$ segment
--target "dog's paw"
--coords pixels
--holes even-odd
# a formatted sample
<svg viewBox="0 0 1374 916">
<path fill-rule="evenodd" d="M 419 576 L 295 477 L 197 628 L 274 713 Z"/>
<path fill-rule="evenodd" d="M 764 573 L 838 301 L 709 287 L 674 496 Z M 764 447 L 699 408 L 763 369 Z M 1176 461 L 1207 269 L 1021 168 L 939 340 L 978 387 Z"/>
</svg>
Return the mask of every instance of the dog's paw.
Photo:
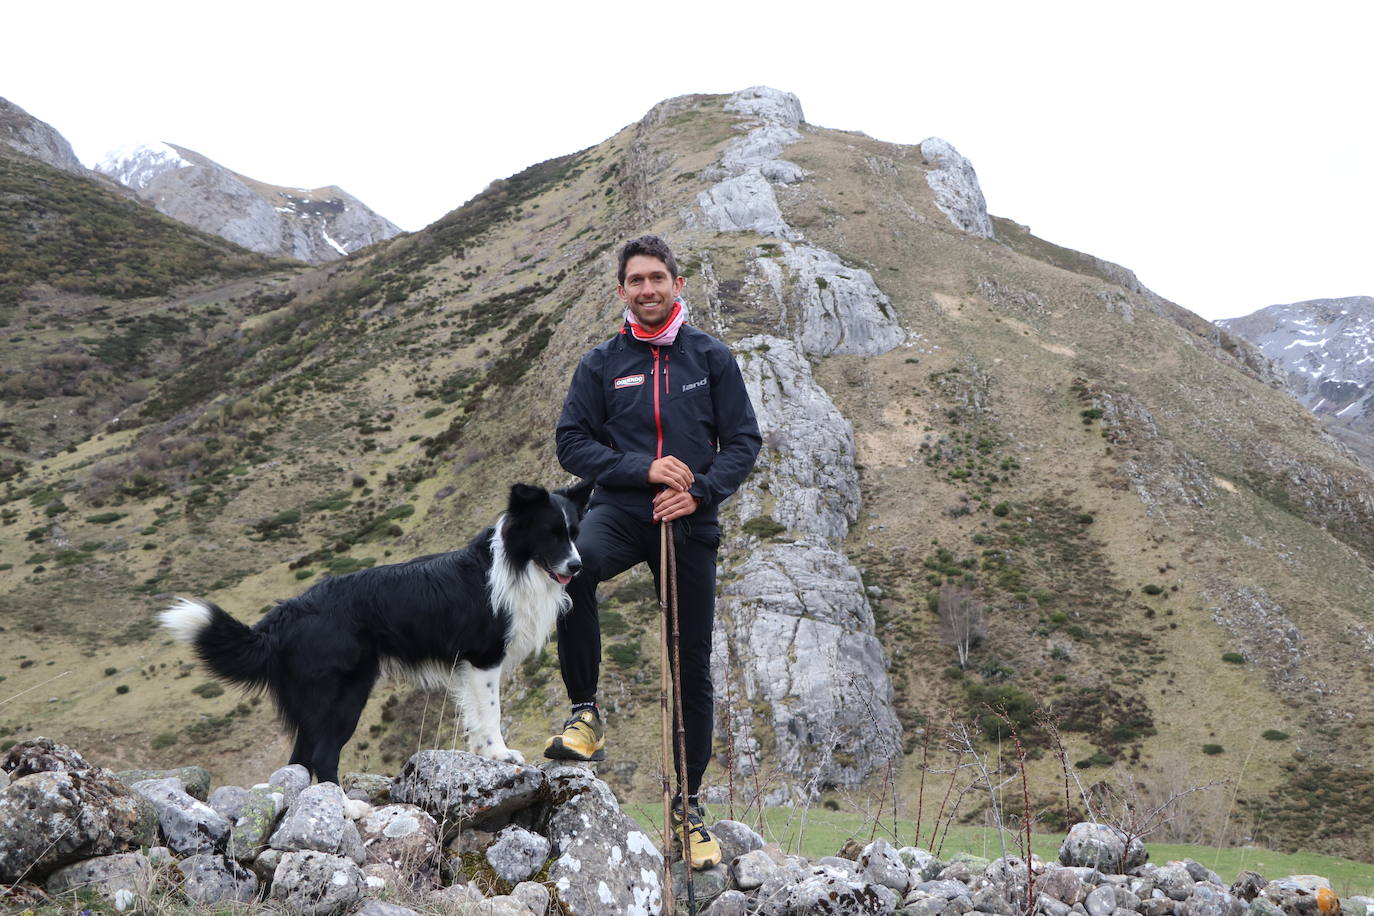
<svg viewBox="0 0 1374 916">
<path fill-rule="evenodd" d="M 472 752 L 480 756 L 500 762 L 515 764 L 522 764 L 526 761 L 520 752 L 509 748 L 501 741 L 490 741 L 485 743 L 480 747 L 473 746 Z"/>
</svg>

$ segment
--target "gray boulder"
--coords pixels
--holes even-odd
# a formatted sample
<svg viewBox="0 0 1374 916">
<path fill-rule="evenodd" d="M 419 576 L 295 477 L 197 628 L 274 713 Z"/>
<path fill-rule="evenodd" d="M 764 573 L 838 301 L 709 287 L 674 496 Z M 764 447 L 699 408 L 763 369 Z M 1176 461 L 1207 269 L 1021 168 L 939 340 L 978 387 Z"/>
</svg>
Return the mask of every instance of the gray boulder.
<svg viewBox="0 0 1374 916">
<path fill-rule="evenodd" d="M 241 862 L 250 862 L 267 846 L 279 815 L 284 806 L 284 795 L 280 790 L 263 784 L 247 790 L 236 815 L 233 819 L 228 849 L 230 856 Z"/>
<path fill-rule="evenodd" d="M 59 896 L 84 891 L 93 891 L 112 903 L 120 910 L 132 909 L 137 900 L 146 900 L 155 880 L 155 869 L 146 857 L 137 853 L 120 853 L 88 859 L 57 869 L 47 878 L 46 889 L 50 895 Z"/>
<path fill-rule="evenodd" d="M 542 884 L 529 881 L 524 881 L 517 884 L 513 889 L 510 896 L 520 901 L 534 914 L 541 916 L 548 911 L 552 898 L 549 889 Z"/>
<path fill-rule="evenodd" d="M 1191 896 L 1177 905 L 1174 910 L 1178 916 L 1241 916 L 1248 909 L 1242 902 L 1220 887 L 1207 883 L 1201 882 L 1195 885 Z"/>
<path fill-rule="evenodd" d="M 1144 864 L 1148 856 L 1145 846 L 1138 838 L 1128 838 L 1121 830 L 1110 825 L 1081 822 L 1072 827 L 1059 849 L 1059 859 L 1065 865 L 1097 868 L 1108 873 L 1125 873 Z"/>
<path fill-rule="evenodd" d="M 912 885 L 911 872 L 902 859 L 897 849 L 891 846 L 886 840 L 878 839 L 865 846 L 857 862 L 863 877 L 870 883 L 877 884 L 890 888 L 900 895 L 905 895 Z"/>
<path fill-rule="evenodd" d="M 663 905 L 663 857 L 653 840 L 622 812 L 608 785 L 576 766 L 551 766 L 546 772 L 552 802 L 546 831 L 556 858 L 547 871 L 559 904 L 569 915 L 615 912 L 657 912 Z"/>
<path fill-rule="evenodd" d="M 1048 895 L 1069 906 L 1082 902 L 1091 889 L 1081 881 L 1077 873 L 1070 868 L 1048 867 L 1042 875 L 1037 878 L 1036 886 L 1038 891 Z"/>
<path fill-rule="evenodd" d="M 354 916 L 421 916 L 417 911 L 400 905 L 375 899 L 369 899 L 355 912 Z"/>
<path fill-rule="evenodd" d="M 1134 911 L 1139 909 L 1141 900 L 1125 888 L 1110 884 L 1103 884 L 1091 891 L 1083 902 L 1089 916 L 1110 916 L 1119 909 Z"/>
<path fill-rule="evenodd" d="M 764 839 L 755 831 L 745 824 L 734 820 L 724 819 L 711 823 L 710 830 L 720 844 L 722 853 L 722 863 L 727 865 L 739 856 L 747 852 L 762 848 L 765 844 Z"/>
<path fill-rule="evenodd" d="M 749 898 L 739 890 L 729 889 L 723 892 L 711 902 L 704 912 L 705 916 L 748 916 Z"/>
<path fill-rule="evenodd" d="M 1225 887 L 1224 883 L 1218 874 L 1205 866 L 1191 859 L 1183 859 L 1183 865 L 1195 882 L 1206 882 Z"/>
<path fill-rule="evenodd" d="M 497 829 L 509 823 L 514 813 L 528 807 L 538 800 L 546 787 L 545 773 L 536 767 L 498 762 L 463 751 L 425 750 L 412 755 L 394 781 L 391 796 L 397 802 L 415 804 L 429 812 L 450 832 L 466 828 Z"/>
<path fill-rule="evenodd" d="M 929 897 L 935 897 L 947 900 L 953 900 L 962 896 L 966 896 L 969 892 L 968 886 L 961 881 L 946 879 L 942 879 L 919 883 L 913 890 Z"/>
<path fill-rule="evenodd" d="M 1342 899 L 1342 912 L 1349 916 L 1368 916 L 1374 912 L 1374 897 L 1359 895 L 1352 895 Z"/>
<path fill-rule="evenodd" d="M 230 823 L 205 803 L 194 798 L 184 791 L 180 781 L 176 776 L 135 782 L 131 788 L 152 804 L 155 809 L 167 846 L 180 856 L 224 851 L 231 831 Z"/>
<path fill-rule="evenodd" d="M 212 777 L 208 770 L 199 766 L 188 766 L 170 769 L 138 769 L 119 771 L 115 775 L 131 787 L 137 782 L 170 778 L 175 778 L 180 782 L 183 790 L 193 798 L 202 801 L 207 801 Z"/>
<path fill-rule="evenodd" d="M 383 806 L 391 802 L 390 792 L 393 780 L 391 776 L 381 774 L 359 773 L 344 773 L 342 786 L 347 797 L 367 802 L 375 807 Z"/>
<path fill-rule="evenodd" d="M 7 773 L 11 781 L 40 772 L 60 772 L 92 769 L 92 765 L 75 749 L 47 737 L 36 737 L 19 741 L 0 756 L 0 769 Z"/>
<path fill-rule="evenodd" d="M 252 862 L 250 866 L 263 888 L 270 888 L 277 868 L 280 864 L 285 853 L 280 850 L 269 848 L 263 850 Z"/>
<path fill-rule="evenodd" d="M 1230 892 L 1235 896 L 1248 902 L 1254 900 L 1268 883 L 1266 879 L 1252 871 L 1241 871 L 1231 885 Z"/>
<path fill-rule="evenodd" d="M 210 807 L 231 823 L 238 818 L 249 795 L 250 790 L 241 786 L 226 785 L 215 788 L 205 800 Z"/>
<path fill-rule="evenodd" d="M 157 843 L 157 819 L 153 808 L 122 784 L 109 770 L 99 769 L 36 772 L 15 779 L 0 792 L 0 883 L 40 880 L 55 869 L 88 858 L 115 854 Z"/>
<path fill-rule="evenodd" d="M 497 895 L 487 898 L 479 905 L 471 910 L 474 915 L 479 913 L 483 916 L 532 916 L 531 911 L 523 900 L 512 895 Z"/>
<path fill-rule="evenodd" d="M 407 804 L 392 804 L 376 808 L 357 824 L 368 863 L 390 865 L 413 886 L 434 886 L 438 884 L 439 828 L 434 818 L 418 806 Z"/>
<path fill-rule="evenodd" d="M 1179 901 L 1186 900 L 1192 893 L 1193 886 L 1195 882 L 1182 862 L 1170 861 L 1155 870 L 1154 879 L 1156 887 L 1172 900 Z"/>
<path fill-rule="evenodd" d="M 760 887 L 782 867 L 766 852 L 760 848 L 742 854 L 730 862 L 730 870 L 734 886 L 742 890 L 749 891 Z"/>
<path fill-rule="evenodd" d="M 365 885 L 363 873 L 357 864 L 348 858 L 311 850 L 284 852 L 273 878 L 270 898 L 288 912 L 305 916 L 332 916 L 349 912 L 362 898 Z"/>
<path fill-rule="evenodd" d="M 176 864 L 183 876 L 182 891 L 191 903 L 211 904 L 227 901 L 244 903 L 251 902 L 256 896 L 259 884 L 257 877 L 251 870 L 225 856 L 209 854 L 198 854 L 181 860 Z"/>
<path fill-rule="evenodd" d="M 946 865 L 927 850 L 911 846 L 906 846 L 899 849 L 898 853 L 902 860 L 913 872 L 913 879 L 919 882 L 933 880 Z"/>
<path fill-rule="evenodd" d="M 762 916 L 801 916 L 805 914 L 832 914 L 836 916 L 884 916 L 895 909 L 897 898 L 890 889 L 852 878 L 837 870 L 823 867 L 814 867 L 800 881 L 780 888 L 778 892 L 765 897 L 761 895 L 757 912 Z"/>
<path fill-rule="evenodd" d="M 305 767 L 298 764 L 290 764 L 273 772 L 269 778 L 268 785 L 279 788 L 284 796 L 284 801 L 287 808 L 294 804 L 297 797 L 303 790 L 311 784 L 311 778 L 309 772 Z"/>
<path fill-rule="evenodd" d="M 513 825 L 505 828 L 498 833 L 496 840 L 487 849 L 484 855 L 498 877 L 512 885 L 526 880 L 539 871 L 549 856 L 551 845 L 548 839 L 538 834 Z"/>
<path fill-rule="evenodd" d="M 366 859 L 362 841 L 354 823 L 347 818 L 344 812 L 345 797 L 340 786 L 327 782 L 307 787 L 302 791 L 283 817 L 280 826 L 271 835 L 269 846 L 286 851 L 301 850 L 314 850 L 348 857 L 360 866 Z"/>
</svg>

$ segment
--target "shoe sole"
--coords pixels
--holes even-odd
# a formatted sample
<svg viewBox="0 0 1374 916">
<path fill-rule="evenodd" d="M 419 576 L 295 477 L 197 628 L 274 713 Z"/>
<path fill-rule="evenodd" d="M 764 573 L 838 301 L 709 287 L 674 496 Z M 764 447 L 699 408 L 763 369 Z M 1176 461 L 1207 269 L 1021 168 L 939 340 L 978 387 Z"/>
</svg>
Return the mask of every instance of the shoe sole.
<svg viewBox="0 0 1374 916">
<path fill-rule="evenodd" d="M 604 748 L 596 750 L 592 755 L 588 756 L 566 747 L 560 743 L 558 743 L 544 749 L 544 756 L 549 759 L 562 760 L 571 760 L 581 762 L 597 762 L 605 759 L 606 753 Z"/>
</svg>

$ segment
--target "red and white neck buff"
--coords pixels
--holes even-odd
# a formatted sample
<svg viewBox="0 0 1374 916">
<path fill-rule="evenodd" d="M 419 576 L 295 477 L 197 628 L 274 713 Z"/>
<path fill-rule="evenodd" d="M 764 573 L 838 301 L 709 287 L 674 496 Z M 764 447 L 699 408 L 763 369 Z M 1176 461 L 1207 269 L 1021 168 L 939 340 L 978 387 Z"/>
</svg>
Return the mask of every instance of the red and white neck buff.
<svg viewBox="0 0 1374 916">
<path fill-rule="evenodd" d="M 674 309 L 665 324 L 655 333 L 649 333 L 636 323 L 629 308 L 625 310 L 624 319 L 635 339 L 653 346 L 669 346 L 674 343 L 679 330 L 687 319 L 687 306 L 681 298 L 674 300 Z"/>
</svg>

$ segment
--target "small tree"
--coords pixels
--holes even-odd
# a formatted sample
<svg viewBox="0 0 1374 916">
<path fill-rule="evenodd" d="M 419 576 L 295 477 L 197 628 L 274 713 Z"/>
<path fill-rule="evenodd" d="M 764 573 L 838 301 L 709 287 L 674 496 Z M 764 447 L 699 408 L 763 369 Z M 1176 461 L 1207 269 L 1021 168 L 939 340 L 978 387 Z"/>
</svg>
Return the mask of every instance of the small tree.
<svg viewBox="0 0 1374 916">
<path fill-rule="evenodd" d="M 982 603 L 970 589 L 947 583 L 939 589 L 938 613 L 941 624 L 941 635 L 943 640 L 956 648 L 960 668 L 966 668 L 970 651 L 981 641 L 985 634 Z"/>
</svg>

